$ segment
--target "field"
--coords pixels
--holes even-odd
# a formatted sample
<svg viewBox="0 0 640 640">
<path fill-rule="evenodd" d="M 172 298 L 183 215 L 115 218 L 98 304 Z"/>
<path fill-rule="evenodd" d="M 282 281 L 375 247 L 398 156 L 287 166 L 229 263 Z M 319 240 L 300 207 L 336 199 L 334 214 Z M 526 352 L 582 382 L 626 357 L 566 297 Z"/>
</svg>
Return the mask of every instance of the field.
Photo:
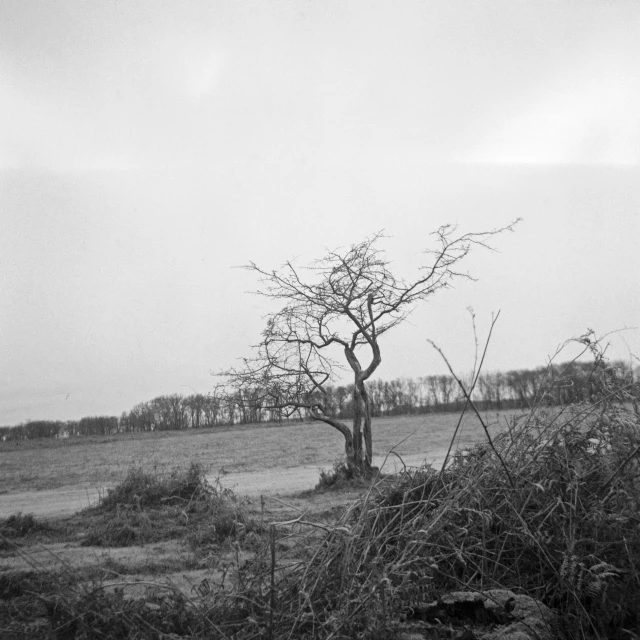
<svg viewBox="0 0 640 640">
<path fill-rule="evenodd" d="M 640 416 L 631 406 L 604 402 L 553 410 L 541 409 L 516 422 L 511 412 L 489 420 L 495 446 L 489 448 L 477 419 L 466 418 L 459 444 L 485 443 L 458 457 L 441 474 L 425 466 L 371 478 L 350 476 L 346 467 L 319 474 L 341 456 L 341 441 L 330 429 L 318 424 L 252 425 L 234 429 L 161 433 L 2 445 L 0 470 L 4 491 L 0 496 L 0 637 L 4 639 L 138 639 L 223 638 L 227 640 L 316 638 L 386 640 L 449 638 L 583 638 L 640 638 L 640 572 Z M 409 465 L 442 460 L 459 418 L 455 414 L 380 419 L 373 423 L 378 456 L 393 449 Z M 83 487 L 103 487 L 98 500 L 70 514 L 51 507 L 51 517 L 6 511 L 11 499 L 22 495 L 29 505 L 40 505 Z M 251 491 L 230 491 L 229 479 L 256 478 Z M 288 483 L 267 486 L 268 478 L 288 478 Z M 230 472 L 216 481 L 221 467 Z"/>
<path fill-rule="evenodd" d="M 172 506 L 137 514 L 123 501 L 124 516 L 87 507 L 106 495 L 106 488 L 122 483 L 133 469 L 144 469 L 150 478 L 164 476 L 173 469 L 187 470 L 192 463 L 199 465 L 223 496 L 225 492 L 215 479 L 222 470 L 224 486 L 234 486 L 239 480 L 246 490 L 231 499 L 232 509 L 248 522 L 288 521 L 300 517 L 320 523 L 332 523 L 363 493 L 363 486 L 348 486 L 338 490 L 316 493 L 307 490 L 318 483 L 320 468 L 329 468 L 344 453 L 340 434 L 324 424 L 296 423 L 279 426 L 272 424 L 177 432 L 163 432 L 57 440 L 44 439 L 0 444 L 0 524 L 5 521 L 0 538 L 0 637 L 8 637 L 9 627 L 2 627 L 2 595 L 18 593 L 24 587 L 44 594 L 48 579 L 59 582 L 72 571 L 76 585 L 98 580 L 103 587 L 121 584 L 129 597 L 144 597 L 168 584 L 190 597 L 193 586 L 221 577 L 219 566 L 236 566 L 250 557 L 256 546 L 244 538 L 240 555 L 212 533 L 211 514 L 177 510 Z M 379 465 L 392 449 L 409 464 L 442 460 L 459 418 L 454 413 L 423 416 L 407 416 L 373 420 L 376 461 Z M 477 420 L 469 415 L 460 431 L 460 444 L 471 444 L 484 436 Z M 7 623 L 35 638 L 39 629 L 30 627 L 34 613 L 9 615 Z M 21 597 L 8 599 L 22 608 Z M 398 465 L 399 458 L 393 454 L 389 459 Z"/>
<path fill-rule="evenodd" d="M 342 436 L 327 425 L 315 423 L 294 423 L 283 425 L 249 425 L 232 428 L 160 432 L 62 440 L 43 439 L 28 441 L 0 443 L 0 485 L 3 493 L 45 490 L 64 488 L 92 489 L 109 486 L 121 481 L 130 467 L 139 466 L 149 470 L 164 470 L 197 462 L 210 474 L 216 475 L 222 470 L 231 474 L 303 467 L 328 467 L 343 455 Z M 374 450 L 377 463 L 391 450 L 415 464 L 442 460 L 458 420 L 458 414 L 449 413 L 373 419 Z M 484 438 L 478 419 L 470 415 L 465 417 L 458 442 L 460 446 L 466 446 Z M 495 415 L 485 417 L 494 432 L 504 424 L 510 412 L 499 417 Z"/>
</svg>

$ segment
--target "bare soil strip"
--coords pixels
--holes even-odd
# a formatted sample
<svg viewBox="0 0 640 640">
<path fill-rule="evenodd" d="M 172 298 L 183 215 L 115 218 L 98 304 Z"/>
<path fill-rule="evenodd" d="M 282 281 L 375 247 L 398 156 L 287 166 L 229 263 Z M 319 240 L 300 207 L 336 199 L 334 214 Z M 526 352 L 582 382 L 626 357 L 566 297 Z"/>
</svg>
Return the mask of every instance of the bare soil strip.
<svg viewBox="0 0 640 640">
<path fill-rule="evenodd" d="M 96 503 L 101 494 L 105 493 L 108 487 L 92 488 L 63 487 L 58 489 L 0 494 L 0 518 L 6 518 L 15 512 L 30 513 L 42 518 L 50 518 L 70 515 Z M 318 481 L 319 475 L 319 465 L 272 469 L 260 471 L 230 473 L 220 478 L 222 486 L 232 489 L 236 494 L 252 496 L 267 495 L 287 495 L 313 488 Z M 424 461 L 424 454 L 403 456 L 402 460 L 392 455 L 386 458 L 379 456 L 374 458 L 374 464 L 381 466 L 384 462 L 383 470 L 389 474 L 405 466 L 420 466 Z M 212 474 L 207 479 L 213 483 L 216 479 L 216 475 Z M 434 464 L 442 460 L 428 460 Z"/>
</svg>

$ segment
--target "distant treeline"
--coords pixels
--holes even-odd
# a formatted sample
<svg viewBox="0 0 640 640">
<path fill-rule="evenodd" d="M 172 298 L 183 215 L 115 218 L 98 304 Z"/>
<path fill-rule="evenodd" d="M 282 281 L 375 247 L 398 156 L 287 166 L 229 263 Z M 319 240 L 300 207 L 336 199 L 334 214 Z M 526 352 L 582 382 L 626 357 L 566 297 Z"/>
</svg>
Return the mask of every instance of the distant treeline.
<svg viewBox="0 0 640 640">
<path fill-rule="evenodd" d="M 63 438 L 79 436 L 205 428 L 266 422 L 280 422 L 288 420 L 281 411 L 262 407 L 260 389 L 251 393 L 221 393 L 160 396 L 150 401 L 141 403 L 119 417 L 111 416 L 86 417 L 78 421 L 32 421 L 12 427 L 0 427 L 0 439 L 5 440 L 19 440 L 39 438 Z M 528 370 L 487 373 L 479 376 L 473 394 L 474 403 L 479 410 L 499 410 L 529 407 L 541 403 L 549 406 L 564 405 L 599 398 L 605 388 L 609 394 L 613 384 L 625 389 L 630 396 L 640 400 L 640 384 L 638 380 L 638 370 L 634 371 L 623 361 L 604 364 L 574 362 Z M 368 385 L 373 417 L 422 414 L 457 411 L 464 405 L 465 399 L 455 379 L 448 375 L 432 375 L 418 378 L 402 378 L 389 381 L 373 380 Z M 327 387 L 324 401 L 329 411 L 338 418 L 349 419 L 353 414 L 352 385 Z M 469 389 L 471 382 L 468 376 L 464 383 Z"/>
</svg>

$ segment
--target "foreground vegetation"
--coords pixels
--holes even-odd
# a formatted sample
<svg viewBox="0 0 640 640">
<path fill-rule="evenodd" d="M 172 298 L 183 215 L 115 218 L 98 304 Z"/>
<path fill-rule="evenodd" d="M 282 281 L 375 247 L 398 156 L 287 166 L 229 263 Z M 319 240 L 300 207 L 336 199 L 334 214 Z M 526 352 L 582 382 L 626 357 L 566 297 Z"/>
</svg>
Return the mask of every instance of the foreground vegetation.
<svg viewBox="0 0 640 640">
<path fill-rule="evenodd" d="M 511 420 L 508 428 L 494 438 L 456 455 L 443 472 L 424 467 L 355 487 L 361 497 L 340 493 L 350 480 L 324 473 L 322 484 L 330 486 L 331 508 L 273 513 L 206 482 L 200 466 L 158 477 L 135 469 L 93 509 L 67 521 L 45 524 L 18 514 L 2 523 L 3 556 L 28 563 L 36 541 L 74 540 L 86 548 L 151 548 L 157 558 L 162 544 L 177 543 L 182 552 L 169 571 L 148 561 L 144 579 L 134 577 L 142 568 L 111 559 L 80 568 L 67 561 L 6 570 L 0 576 L 0 629 L 6 638 L 393 638 L 409 631 L 425 637 L 456 637 L 471 620 L 434 616 L 433 607 L 452 591 L 483 592 L 498 588 L 529 595 L 550 608 L 556 615 L 545 619 L 550 637 L 631 639 L 640 635 L 640 513 L 640 415 L 619 395 L 604 388 L 594 401 L 552 412 L 539 408 Z M 511 615 L 505 607 L 500 616 L 473 623 L 486 631 L 499 627 Z M 191 571 L 191 584 L 179 584 L 175 577 Z"/>
</svg>

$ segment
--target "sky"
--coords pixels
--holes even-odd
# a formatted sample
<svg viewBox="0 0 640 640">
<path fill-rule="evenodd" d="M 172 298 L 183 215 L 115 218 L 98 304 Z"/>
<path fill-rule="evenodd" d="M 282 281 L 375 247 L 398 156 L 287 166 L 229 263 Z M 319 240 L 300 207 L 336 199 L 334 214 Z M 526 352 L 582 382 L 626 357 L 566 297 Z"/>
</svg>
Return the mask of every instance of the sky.
<svg viewBox="0 0 640 640">
<path fill-rule="evenodd" d="M 379 378 L 414 377 L 447 371 L 428 339 L 440 345 L 458 371 L 470 370 L 475 355 L 469 307 L 474 309 L 479 341 L 485 340 L 492 316 L 500 312 L 484 366 L 488 371 L 543 366 L 564 341 L 592 329 L 609 344 L 608 355 L 638 364 L 640 338 L 640 4 L 634 0 L 515 0 L 402 2 L 273 0 L 103 1 L 3 0 L 0 4 L 0 426 L 36 419 L 75 419 L 91 415 L 117 415 L 160 394 L 209 392 L 216 381 L 210 373 L 231 367 L 260 339 L 266 301 L 249 293 L 260 286 L 252 274 L 236 267 L 252 261 L 271 269 L 294 257 L 302 264 L 384 230 L 383 246 L 397 273 L 409 278 L 423 262 L 439 225 L 456 224 L 461 232 L 490 230 L 522 217 L 515 231 L 494 239 L 495 251 L 474 251 L 464 265 L 477 281 L 462 281 L 416 308 L 405 324 L 383 338 Z"/>
</svg>

